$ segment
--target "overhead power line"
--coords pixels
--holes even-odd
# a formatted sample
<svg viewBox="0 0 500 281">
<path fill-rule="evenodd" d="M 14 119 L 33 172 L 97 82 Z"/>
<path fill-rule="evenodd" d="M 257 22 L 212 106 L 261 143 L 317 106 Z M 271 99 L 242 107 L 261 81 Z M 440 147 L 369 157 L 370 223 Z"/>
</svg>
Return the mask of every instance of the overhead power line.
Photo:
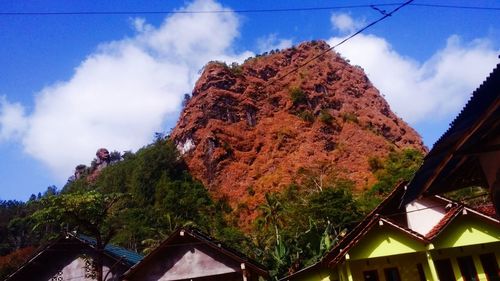
<svg viewBox="0 0 500 281">
<path fill-rule="evenodd" d="M 490 7 L 472 6 L 450 5 L 448 5 L 442 4 L 444 5 L 436 4 L 425 4 L 417 3 L 413 3 L 409 5 L 412 6 L 426 7 L 439 8 L 458 9 L 478 10 L 500 11 L 500 7 Z"/>
<path fill-rule="evenodd" d="M 312 58 L 307 60 L 293 69 L 271 81 L 268 85 L 272 85 L 276 82 L 286 77 L 291 74 L 296 72 L 313 61 L 321 57 L 327 53 L 338 47 L 354 37 L 358 35 L 364 31 L 378 23 L 391 16 L 402 8 L 410 4 L 413 0 L 409 0 L 396 8 L 389 12 L 384 12 L 382 17 L 370 23 L 344 39 L 338 43 L 322 52 Z"/>
<path fill-rule="evenodd" d="M 159 11 L 140 11 L 136 10 L 126 11 L 52 11 L 44 12 L 40 11 L 30 12 L 0 12 L 0 16 L 46 16 L 69 15 L 144 15 L 167 14 L 211 14 L 234 13 L 266 13 L 289 12 L 312 11 L 332 10 L 343 9 L 351 9 L 368 8 L 390 6 L 397 6 L 405 3 L 399 2 L 397 3 L 378 3 L 359 5 L 344 5 L 336 6 L 314 7 L 283 8 L 269 9 L 249 9 L 233 10 L 229 9 L 219 10 L 181 10 Z M 414 3 L 409 6 L 437 8 L 460 9 L 477 10 L 488 11 L 500 11 L 500 7 L 463 6 L 459 5 L 433 4 L 424 4 Z"/>
</svg>

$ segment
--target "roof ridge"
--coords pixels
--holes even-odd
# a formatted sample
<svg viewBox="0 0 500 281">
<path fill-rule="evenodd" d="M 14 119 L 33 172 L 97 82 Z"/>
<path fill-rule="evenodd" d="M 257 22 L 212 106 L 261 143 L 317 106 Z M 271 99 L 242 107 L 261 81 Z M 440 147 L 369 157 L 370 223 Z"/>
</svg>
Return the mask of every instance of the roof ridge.
<svg viewBox="0 0 500 281">
<path fill-rule="evenodd" d="M 452 128 L 453 127 L 459 122 L 462 117 L 466 112 L 466 111 L 470 111 L 472 106 L 476 105 L 473 103 L 477 103 L 478 98 L 476 97 L 481 93 L 480 91 L 490 79 L 492 79 L 496 78 L 496 72 L 500 72 L 500 63 L 498 63 L 494 69 L 490 72 L 488 76 L 471 94 L 467 102 L 462 108 L 459 113 L 450 123 L 448 128 L 438 140 L 434 143 L 433 147 L 434 147 L 438 144 L 448 135 Z M 475 93 L 480 93 L 478 94 Z"/>
</svg>

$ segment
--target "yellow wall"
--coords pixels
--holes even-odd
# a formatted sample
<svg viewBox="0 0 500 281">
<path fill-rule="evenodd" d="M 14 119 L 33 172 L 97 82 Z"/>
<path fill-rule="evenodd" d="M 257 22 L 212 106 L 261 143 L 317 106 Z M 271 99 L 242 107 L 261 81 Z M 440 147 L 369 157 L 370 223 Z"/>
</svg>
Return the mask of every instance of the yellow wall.
<svg viewBox="0 0 500 281">
<path fill-rule="evenodd" d="M 479 255 L 487 253 L 495 253 L 497 260 L 497 264 L 500 264 L 499 260 L 500 258 L 500 242 L 493 242 L 495 243 L 490 243 L 468 246 L 453 248 L 432 250 L 431 253 L 433 260 L 448 259 L 451 261 L 457 281 L 463 281 L 463 278 L 461 276 L 460 270 L 458 266 L 457 257 L 472 256 L 479 279 L 485 281 L 487 280 L 479 258 Z"/>
<path fill-rule="evenodd" d="M 457 247 L 500 241 L 500 229 L 496 226 L 474 217 L 468 216 L 462 216 L 457 218 L 437 237 L 433 243 L 434 247 L 437 249 Z"/>
<path fill-rule="evenodd" d="M 353 260 L 398 255 L 408 253 L 412 253 L 426 250 L 424 243 L 411 238 L 406 234 L 391 227 L 384 225 L 374 227 L 354 248 L 349 251 L 350 259 Z"/>
<path fill-rule="evenodd" d="M 347 260 L 340 264 L 334 269 L 325 269 L 317 268 L 300 277 L 292 280 L 317 281 L 363 281 L 363 271 L 377 270 L 380 281 L 385 281 L 384 268 L 397 267 L 402 280 L 409 281 L 420 281 L 417 267 L 418 262 L 422 264 L 427 280 L 432 281 L 438 281 L 433 261 L 447 258 L 451 261 L 457 281 L 463 281 L 456 258 L 464 256 L 472 256 L 480 281 L 487 281 L 478 255 L 486 253 L 494 253 L 500 266 L 500 231 L 499 227 L 472 216 L 462 216 L 457 218 L 429 245 L 412 238 L 405 233 L 387 225 L 378 225 L 371 229 L 349 252 L 346 256 Z"/>
<path fill-rule="evenodd" d="M 336 277 L 336 270 L 331 270 L 324 268 L 316 267 L 303 274 L 300 274 L 300 277 L 285 279 L 283 280 L 288 280 L 292 281 L 296 280 L 307 281 L 335 281 L 338 279 L 331 279 L 331 275 Z"/>
<path fill-rule="evenodd" d="M 401 280 L 410 281 L 419 281 L 419 276 L 416 264 L 421 263 L 428 279 L 432 281 L 431 276 L 426 260 L 425 253 L 421 252 L 422 253 L 416 253 L 400 255 L 388 257 L 375 258 L 364 260 L 351 261 L 350 264 L 353 280 L 364 280 L 363 275 L 363 271 L 373 270 L 377 270 L 379 278 L 381 281 L 385 280 L 384 269 L 387 268 L 397 267 L 401 278 Z"/>
</svg>

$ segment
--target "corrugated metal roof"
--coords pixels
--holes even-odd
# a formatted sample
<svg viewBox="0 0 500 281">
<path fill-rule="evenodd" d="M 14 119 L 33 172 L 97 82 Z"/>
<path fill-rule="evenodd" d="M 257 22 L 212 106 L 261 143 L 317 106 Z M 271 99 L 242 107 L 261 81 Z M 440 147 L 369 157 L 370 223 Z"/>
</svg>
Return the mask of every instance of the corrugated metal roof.
<svg viewBox="0 0 500 281">
<path fill-rule="evenodd" d="M 404 204 L 409 203 L 424 193 L 429 194 L 438 194 L 472 185 L 483 185 L 485 180 L 480 170 L 479 163 L 470 151 L 483 147 L 485 142 L 498 135 L 500 129 L 498 123 L 500 116 L 500 63 L 495 68 L 487 78 L 472 94 L 471 98 L 451 124 L 449 128 L 434 145 L 430 152 L 424 157 L 424 162 L 408 185 L 408 191 L 405 195 Z"/>
<path fill-rule="evenodd" d="M 116 258 L 121 259 L 131 265 L 133 265 L 137 263 L 143 259 L 143 256 L 133 251 L 128 250 L 124 248 L 110 244 L 107 244 L 104 249 L 107 254 L 111 255 Z M 96 241 L 94 238 L 81 234 L 75 234 L 75 238 L 76 238 L 83 242 L 94 246 L 96 245 Z"/>
</svg>

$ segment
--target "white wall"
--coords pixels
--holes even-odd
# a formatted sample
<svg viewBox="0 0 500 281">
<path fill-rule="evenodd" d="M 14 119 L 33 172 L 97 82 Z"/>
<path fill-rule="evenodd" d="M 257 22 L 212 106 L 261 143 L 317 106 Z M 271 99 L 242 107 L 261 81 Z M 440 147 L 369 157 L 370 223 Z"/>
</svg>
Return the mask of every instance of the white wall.
<svg viewBox="0 0 500 281">
<path fill-rule="evenodd" d="M 426 235 L 435 225 L 437 225 L 444 216 L 446 212 L 445 207 L 446 203 L 439 200 L 434 199 L 430 198 L 422 198 L 414 201 L 406 205 L 407 218 L 408 224 L 408 228 L 422 235 Z"/>
</svg>

